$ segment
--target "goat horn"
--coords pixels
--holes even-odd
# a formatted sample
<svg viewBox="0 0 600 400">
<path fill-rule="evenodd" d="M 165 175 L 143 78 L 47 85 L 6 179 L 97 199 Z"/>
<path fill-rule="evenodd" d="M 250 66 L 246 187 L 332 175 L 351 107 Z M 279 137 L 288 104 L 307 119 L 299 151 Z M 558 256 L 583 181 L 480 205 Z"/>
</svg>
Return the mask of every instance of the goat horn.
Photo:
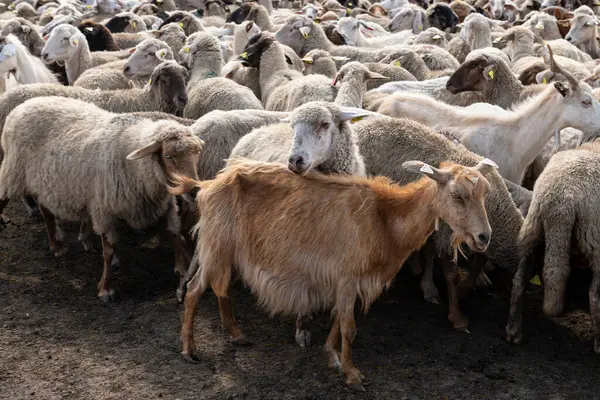
<svg viewBox="0 0 600 400">
<path fill-rule="evenodd" d="M 555 73 L 559 73 L 563 75 L 571 85 L 573 89 L 577 88 L 579 81 L 575 77 L 565 70 L 555 61 L 552 50 L 550 45 L 547 45 L 549 58 L 549 62 L 550 70 Z"/>
</svg>

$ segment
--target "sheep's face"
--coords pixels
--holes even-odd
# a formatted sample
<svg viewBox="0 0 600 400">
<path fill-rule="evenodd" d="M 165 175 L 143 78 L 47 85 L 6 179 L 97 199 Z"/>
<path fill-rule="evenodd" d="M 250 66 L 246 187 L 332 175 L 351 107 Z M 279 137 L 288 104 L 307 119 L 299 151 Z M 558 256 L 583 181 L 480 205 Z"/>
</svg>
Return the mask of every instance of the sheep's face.
<svg viewBox="0 0 600 400">
<path fill-rule="evenodd" d="M 313 20 L 318 17 L 319 13 L 319 12 L 318 8 L 314 5 L 312 4 L 308 4 L 303 7 L 303 8 L 301 12 L 303 14 L 307 17 Z"/>
<path fill-rule="evenodd" d="M 449 162 L 442 163 L 439 169 L 419 161 L 409 161 L 404 163 L 403 167 L 411 172 L 420 173 L 433 180 L 437 183 L 436 206 L 439 217 L 447 223 L 453 231 L 453 246 L 456 254 L 461 243 L 466 243 L 473 251 L 482 252 L 486 250 L 491 238 L 492 231 L 487 216 L 485 208 L 485 199 L 490 189 L 490 184 L 484 176 L 497 167 L 491 160 L 484 159 L 476 167 L 467 167 Z"/>
<path fill-rule="evenodd" d="M 459 18 L 452 10 L 448 5 L 442 3 L 438 3 L 431 7 L 426 13 L 430 26 L 437 28 L 441 30 L 451 29 L 453 31 L 456 26 L 459 22 Z"/>
<path fill-rule="evenodd" d="M 128 79 L 136 76 L 143 77 L 147 77 L 151 75 L 154 70 L 161 62 L 173 59 L 173 53 L 167 44 L 161 41 L 151 39 L 147 39 L 139 44 L 134 49 L 123 69 L 123 73 Z"/>
<path fill-rule="evenodd" d="M 199 32 L 188 38 L 188 44 L 182 47 L 179 53 L 179 58 L 185 61 L 189 68 L 193 68 L 196 61 L 205 56 L 218 57 L 218 53 L 222 52 L 221 44 L 215 36 L 205 32 Z"/>
<path fill-rule="evenodd" d="M 101 13 L 105 13 L 107 14 L 114 15 L 119 13 L 123 11 L 122 8 L 121 4 L 116 0 L 97 0 L 98 11 Z"/>
<path fill-rule="evenodd" d="M 496 70 L 496 64 L 486 56 L 482 55 L 474 59 L 467 60 L 451 75 L 446 84 L 446 87 L 449 92 L 453 94 L 457 94 L 466 91 L 479 91 L 483 89 L 490 76 L 489 73 Z"/>
<path fill-rule="evenodd" d="M 73 26 L 64 24 L 59 26 L 52 30 L 41 53 L 42 60 L 46 63 L 51 63 L 56 61 L 65 62 L 71 59 L 75 54 L 82 41 L 86 40 L 79 30 Z"/>
<path fill-rule="evenodd" d="M 412 30 L 416 35 L 428 27 L 428 22 L 425 16 L 425 11 L 406 6 L 401 9 L 393 18 L 389 23 L 388 27 L 391 32 L 397 32 L 405 30 Z"/>
<path fill-rule="evenodd" d="M 578 46 L 594 40 L 596 36 L 596 28 L 599 23 L 596 18 L 588 15 L 577 15 L 571 21 L 571 27 L 565 39 L 572 44 Z"/>
<path fill-rule="evenodd" d="M 271 34 L 264 32 L 251 38 L 248 43 L 244 50 L 240 55 L 240 60 L 242 61 L 242 65 L 257 68 L 259 68 L 262 56 L 265 52 L 270 47 L 274 44 L 275 40 Z"/>
<path fill-rule="evenodd" d="M 436 28 L 430 28 L 423 32 L 422 32 L 415 38 L 414 43 L 417 44 L 428 44 L 437 46 L 445 49 L 447 46 L 447 41 L 445 33 Z"/>
<path fill-rule="evenodd" d="M 296 15 L 288 18 L 285 24 L 281 26 L 275 35 L 275 40 L 292 48 L 296 53 L 301 54 L 304 46 L 304 41 L 310 37 L 315 28 L 313 27 L 314 23 L 308 18 L 302 15 Z"/>
<path fill-rule="evenodd" d="M 5 25 L 4 25 L 0 34 L 0 37 L 5 37 L 10 34 L 14 35 L 23 43 L 29 43 L 33 35 L 39 35 L 36 31 L 31 28 L 22 18 L 8 20 Z"/>
<path fill-rule="evenodd" d="M 173 104 L 172 109 L 174 113 L 178 113 L 182 112 L 188 100 L 186 91 L 187 71 L 185 68 L 174 61 L 165 61 L 156 67 L 150 78 L 151 89 L 158 91 L 162 100 L 168 104 Z"/>
</svg>

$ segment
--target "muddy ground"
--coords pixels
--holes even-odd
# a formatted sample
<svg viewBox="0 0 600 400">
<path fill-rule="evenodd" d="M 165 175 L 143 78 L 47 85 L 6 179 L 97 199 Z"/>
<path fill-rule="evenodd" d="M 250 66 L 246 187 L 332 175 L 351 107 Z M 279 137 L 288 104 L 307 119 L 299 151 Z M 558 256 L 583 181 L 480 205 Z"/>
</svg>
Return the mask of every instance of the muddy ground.
<svg viewBox="0 0 600 400">
<path fill-rule="evenodd" d="M 550 320 L 541 315 L 539 295 L 529 295 L 524 318 L 527 343 L 517 348 L 502 340 L 508 309 L 507 293 L 501 291 L 491 294 L 474 292 L 462 305 L 471 322 L 471 334 L 453 332 L 445 317 L 447 309 L 423 302 L 416 279 L 404 272 L 392 289 L 377 301 L 367 316 L 357 315 L 358 333 L 354 348 L 355 363 L 372 382 L 365 393 L 355 393 L 345 388 L 341 378 L 327 368 L 322 348 L 331 321 L 323 315 L 313 323 L 313 346 L 302 350 L 293 340 L 293 319 L 271 319 L 255 306 L 251 294 L 239 284 L 234 291 L 234 306 L 240 325 L 255 345 L 236 349 L 221 330 L 215 297 L 209 292 L 202 298 L 195 327 L 202 362 L 187 365 L 180 356 L 179 332 L 183 308 L 174 297 L 177 281 L 172 270 L 172 251 L 153 237 L 124 232 L 119 250 L 122 265 L 113 274 L 118 301 L 110 306 L 101 306 L 96 296 L 96 285 L 101 273 L 101 254 L 85 253 L 77 241 L 77 225 L 66 225 L 65 233 L 70 252 L 58 259 L 49 252 L 43 223 L 26 216 L 22 205 L 14 201 L 4 212 L 13 221 L 0 235 L 0 399 L 236 399 L 585 399 L 600 398 L 600 358 L 593 355 L 591 344 L 591 324 L 587 310 L 574 309 L 559 319 Z"/>
</svg>

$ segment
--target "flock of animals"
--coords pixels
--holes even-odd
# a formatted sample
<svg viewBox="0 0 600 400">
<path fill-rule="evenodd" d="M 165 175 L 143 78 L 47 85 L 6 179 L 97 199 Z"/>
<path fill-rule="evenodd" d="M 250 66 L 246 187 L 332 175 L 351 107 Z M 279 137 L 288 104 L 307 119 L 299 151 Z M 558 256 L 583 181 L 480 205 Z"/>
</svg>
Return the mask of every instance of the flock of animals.
<svg viewBox="0 0 600 400">
<path fill-rule="evenodd" d="M 513 277 L 506 340 L 521 343 L 524 294 L 529 280 L 538 273 L 544 288 L 544 312 L 551 317 L 563 312 L 571 251 L 582 253 L 594 275 L 588 293 L 595 332 L 594 351 L 600 354 L 600 214 L 594 201 L 600 177 L 594 163 L 600 160 L 600 82 L 599 3 L 588 0 L 461 0 L 430 2 L 423 0 L 358 0 L 225 2 L 221 0 L 20 0 L 0 4 L 0 229 L 10 224 L 9 216 L 1 216 L 10 199 L 20 199 L 30 215 L 44 217 L 51 252 L 60 257 L 66 250 L 60 224 L 80 222 L 79 239 L 87 251 L 94 246 L 93 234 L 101 237 L 104 264 L 97 294 L 104 303 L 114 301 L 111 269 L 117 262 L 118 224 L 142 230 L 156 227 L 171 241 L 180 282 L 176 295 L 186 305 L 181 335 L 184 358 L 193 362 L 198 356 L 194 340 L 194 313 L 201 294 L 211 287 L 217 297 L 222 324 L 235 344 L 248 343 L 235 320 L 230 300 L 232 280 L 240 278 L 269 313 L 296 316 L 296 340 L 302 347 L 311 343 L 307 322 L 314 312 L 333 310 L 333 324 L 325 345 L 330 367 L 342 372 L 349 387 L 363 391 L 364 376 L 352 363 L 352 343 L 356 335 L 354 316 L 357 299 L 366 311 L 406 263 L 418 275 L 425 301 L 442 302 L 433 278 L 434 266 L 441 265 L 447 284 L 450 323 L 461 332 L 469 328 L 458 302 L 475 287 L 488 288 L 492 269 Z M 466 279 L 459 279 L 457 263 L 469 270 Z"/>
</svg>

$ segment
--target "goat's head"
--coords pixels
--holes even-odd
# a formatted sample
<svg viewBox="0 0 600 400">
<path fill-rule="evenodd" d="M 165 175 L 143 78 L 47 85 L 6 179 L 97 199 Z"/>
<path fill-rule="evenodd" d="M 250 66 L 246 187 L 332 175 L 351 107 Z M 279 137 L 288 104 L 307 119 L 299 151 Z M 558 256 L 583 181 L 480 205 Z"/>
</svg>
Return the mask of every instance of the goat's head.
<svg viewBox="0 0 600 400">
<path fill-rule="evenodd" d="M 198 181 L 197 169 L 200 153 L 202 147 L 204 142 L 196 136 L 190 128 L 183 126 L 176 122 L 164 120 L 152 123 L 153 134 L 151 136 L 154 140 L 129 154 L 126 160 L 138 160 L 150 156 L 155 157 L 163 171 L 167 179 L 170 180 L 177 176 L 184 176 Z"/>
<path fill-rule="evenodd" d="M 451 75 L 446 84 L 447 90 L 453 94 L 460 93 L 466 91 L 479 91 L 483 90 L 488 82 L 492 81 L 501 62 L 506 70 L 510 70 L 504 61 L 499 57 L 488 54 L 480 53 L 468 57 L 455 72 Z"/>
<path fill-rule="evenodd" d="M 454 31 L 455 27 L 459 22 L 459 18 L 451 8 L 450 6 L 444 3 L 437 3 L 428 8 L 426 15 L 430 26 L 437 28 L 443 31 L 447 29 Z"/>
<path fill-rule="evenodd" d="M 468 15 L 472 13 L 477 13 L 476 9 L 468 3 L 464 1 L 460 0 L 454 0 L 450 3 L 450 7 L 457 16 L 459 20 L 459 22 L 463 22 Z"/>
<path fill-rule="evenodd" d="M 67 24 L 62 24 L 53 29 L 49 36 L 45 45 L 41 53 L 42 60 L 46 63 L 51 63 L 55 61 L 64 62 L 70 60 L 75 54 L 79 46 L 86 41 L 85 36 L 74 26 Z"/>
<path fill-rule="evenodd" d="M 0 74 L 4 74 L 12 71 L 17 70 L 18 66 L 16 54 L 18 43 L 18 39 L 12 35 L 5 37 L 0 37 Z"/>
<path fill-rule="evenodd" d="M 455 257 L 461 243 L 466 243 L 473 251 L 482 252 L 486 250 L 491 238 L 492 233 L 485 208 L 485 198 L 490 189 L 490 184 L 484 176 L 497 167 L 495 163 L 485 158 L 474 167 L 467 167 L 450 162 L 445 162 L 441 164 L 439 169 L 419 161 L 408 161 L 403 164 L 403 168 L 416 173 L 421 173 L 436 182 L 437 186 L 436 207 L 440 218 L 446 222 L 453 231 L 453 242 Z"/>
<path fill-rule="evenodd" d="M 328 160 L 333 156 L 334 146 L 339 145 L 339 141 L 348 140 L 339 137 L 341 129 L 352 129 L 348 126 L 343 126 L 351 120 L 361 119 L 374 113 L 356 108 L 336 106 L 332 103 L 316 102 L 309 102 L 295 109 L 290 117 L 281 121 L 285 123 L 290 123 L 294 134 L 288 160 L 288 168 L 295 173 L 304 174 Z"/>
<path fill-rule="evenodd" d="M 146 39 L 139 44 L 134 48 L 130 50 L 131 54 L 123 69 L 123 73 L 127 78 L 131 78 L 135 76 L 145 77 L 150 76 L 157 66 L 164 61 L 173 59 L 173 54 L 171 49 L 166 43 L 156 39 Z"/>
<path fill-rule="evenodd" d="M 155 68 L 150 78 L 149 83 L 151 90 L 157 90 L 161 99 L 168 104 L 173 104 L 173 112 L 176 113 L 183 111 L 188 99 L 186 89 L 186 83 L 188 75 L 187 69 L 176 62 L 172 60 L 168 60 L 161 63 Z"/>
<path fill-rule="evenodd" d="M 572 19 L 570 25 L 570 30 L 564 39 L 576 46 L 582 45 L 591 41 L 596 40 L 597 34 L 596 30 L 600 22 L 596 18 L 596 17 L 583 14 L 579 14 Z"/>
</svg>

